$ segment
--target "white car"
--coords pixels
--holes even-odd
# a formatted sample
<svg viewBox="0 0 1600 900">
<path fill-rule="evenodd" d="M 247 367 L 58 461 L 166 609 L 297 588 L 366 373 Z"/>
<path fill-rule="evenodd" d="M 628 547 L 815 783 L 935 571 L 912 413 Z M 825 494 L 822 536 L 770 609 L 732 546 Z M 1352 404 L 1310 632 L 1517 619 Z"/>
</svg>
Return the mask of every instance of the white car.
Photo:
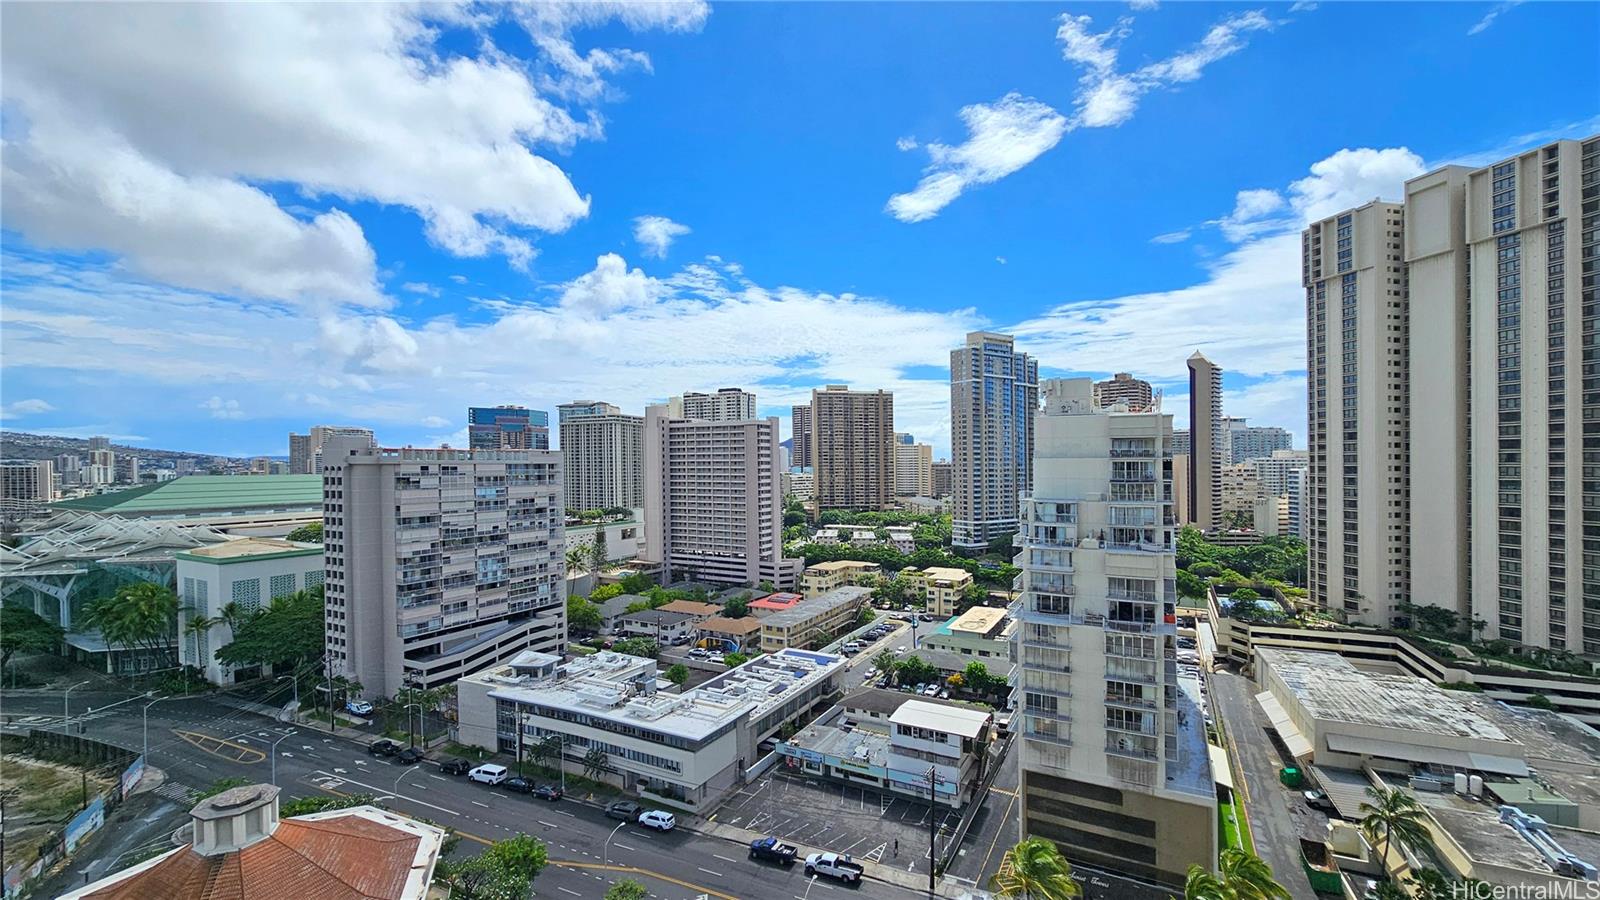
<svg viewBox="0 0 1600 900">
<path fill-rule="evenodd" d="M 484 764 L 469 771 L 468 776 L 470 780 L 491 785 L 499 785 L 508 778 L 508 769 L 504 766 L 493 764 Z"/>
<path fill-rule="evenodd" d="M 368 701 L 357 699 L 347 700 L 345 707 L 346 711 L 352 714 L 362 716 L 370 715 L 373 711 L 373 705 Z"/>
<path fill-rule="evenodd" d="M 639 815 L 638 824 L 664 832 L 673 830 L 677 824 L 673 813 L 660 810 L 650 810 Z"/>
</svg>

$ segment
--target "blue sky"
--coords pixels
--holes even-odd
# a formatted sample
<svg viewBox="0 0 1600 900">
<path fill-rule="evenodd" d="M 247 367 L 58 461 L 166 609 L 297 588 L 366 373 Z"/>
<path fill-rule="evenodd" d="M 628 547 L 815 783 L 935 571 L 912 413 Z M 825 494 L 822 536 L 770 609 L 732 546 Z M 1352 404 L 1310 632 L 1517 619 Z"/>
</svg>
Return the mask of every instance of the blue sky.
<svg viewBox="0 0 1600 900">
<path fill-rule="evenodd" d="M 113 434 L 130 443 L 243 455 L 286 452 L 285 433 L 319 423 L 371 424 L 386 444 L 463 442 L 467 405 L 606 399 L 634 411 L 676 392 L 744 385 L 776 416 L 824 382 L 895 390 L 898 426 L 948 452 L 947 353 L 969 329 L 1013 330 L 1050 375 L 1129 371 L 1158 383 L 1180 426 L 1186 415 L 1183 359 L 1198 347 L 1226 368 L 1226 411 L 1304 434 L 1304 344 L 1297 230 L 1308 219 L 1398 191 L 1404 180 L 1442 162 L 1485 163 L 1526 146 L 1600 131 L 1600 5 L 1580 3 L 697 4 L 520 6 L 10 5 L 4 30 L 0 416 L 5 427 L 77 435 Z"/>
</svg>

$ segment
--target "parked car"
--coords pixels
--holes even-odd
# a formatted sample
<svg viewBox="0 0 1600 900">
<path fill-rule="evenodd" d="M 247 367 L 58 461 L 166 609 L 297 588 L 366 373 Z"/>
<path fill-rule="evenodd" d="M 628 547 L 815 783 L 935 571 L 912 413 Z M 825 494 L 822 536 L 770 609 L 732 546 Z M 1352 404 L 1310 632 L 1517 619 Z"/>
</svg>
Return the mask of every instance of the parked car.
<svg viewBox="0 0 1600 900">
<path fill-rule="evenodd" d="M 785 867 L 790 866 L 795 862 L 798 852 L 797 848 L 793 845 L 782 842 L 773 835 L 750 842 L 749 859 L 775 862 Z"/>
<path fill-rule="evenodd" d="M 1323 791 L 1317 790 L 1307 790 L 1303 792 L 1306 803 L 1311 808 L 1330 813 L 1336 811 L 1332 802 Z"/>
<path fill-rule="evenodd" d="M 461 775 L 465 774 L 470 770 L 471 766 L 470 762 L 464 758 L 456 757 L 450 757 L 441 762 L 440 767 L 442 773 L 452 775 Z"/>
<path fill-rule="evenodd" d="M 903 654 L 907 652 L 907 646 L 902 645 L 895 648 L 894 653 L 898 655 L 899 654 Z"/>
<path fill-rule="evenodd" d="M 425 753 L 421 748 L 415 747 L 408 747 L 401 750 L 396 756 L 396 762 L 405 765 L 410 765 L 421 762 L 425 757 Z"/>
<path fill-rule="evenodd" d="M 533 795 L 541 799 L 549 801 L 559 801 L 564 795 L 562 790 L 558 785 L 540 785 L 534 789 Z"/>
<path fill-rule="evenodd" d="M 374 707 L 370 702 L 358 699 L 351 699 L 346 702 L 345 709 L 349 713 L 360 716 L 366 716 L 372 714 Z"/>
<path fill-rule="evenodd" d="M 688 651 L 687 656 L 690 658 L 703 659 L 709 656 L 709 652 L 703 649 L 697 648 Z"/>
<path fill-rule="evenodd" d="M 521 776 L 513 776 L 504 780 L 500 785 L 504 789 L 511 792 L 527 794 L 532 793 L 535 787 L 535 783 Z"/>
<path fill-rule="evenodd" d="M 400 752 L 401 746 L 397 742 L 387 739 L 381 739 L 370 744 L 368 750 L 369 755 L 383 757 L 394 756 Z"/>
<path fill-rule="evenodd" d="M 719 653 L 714 653 L 707 657 L 708 662 L 719 664 L 725 664 L 725 658 L 723 654 Z"/>
<path fill-rule="evenodd" d="M 636 821 L 642 811 L 642 807 L 635 801 L 615 801 L 606 808 L 606 817 L 626 821 Z"/>
<path fill-rule="evenodd" d="M 637 820 L 639 825 L 664 832 L 672 830 L 676 825 L 675 817 L 672 813 L 661 810 L 650 810 L 640 815 Z"/>
<path fill-rule="evenodd" d="M 495 764 L 483 764 L 469 771 L 468 778 L 473 781 L 493 785 L 498 785 L 506 781 L 508 777 L 508 771 L 506 767 Z"/>
<path fill-rule="evenodd" d="M 808 877 L 817 874 L 825 875 L 847 884 L 854 884 L 859 882 L 864 872 L 864 867 L 855 862 L 849 855 L 830 852 L 820 852 L 809 855 L 805 861 L 805 872 Z"/>
</svg>

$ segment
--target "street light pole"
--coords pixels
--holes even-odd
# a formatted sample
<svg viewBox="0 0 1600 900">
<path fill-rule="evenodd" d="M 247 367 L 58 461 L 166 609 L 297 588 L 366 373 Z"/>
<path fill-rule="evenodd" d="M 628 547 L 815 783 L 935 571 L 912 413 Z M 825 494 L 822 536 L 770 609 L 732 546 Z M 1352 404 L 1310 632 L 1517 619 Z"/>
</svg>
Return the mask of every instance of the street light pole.
<svg viewBox="0 0 1600 900">
<path fill-rule="evenodd" d="M 291 730 L 275 741 L 271 746 L 271 784 L 276 787 L 276 772 L 277 746 L 284 740 L 298 732 Z"/>
<path fill-rule="evenodd" d="M 414 707 L 418 709 L 420 714 L 421 704 L 417 703 L 410 703 L 405 706 L 407 712 L 408 722 L 409 744 L 412 748 L 416 747 L 414 721 L 410 710 Z"/>
<path fill-rule="evenodd" d="M 422 768 L 420 764 L 406 768 L 396 779 L 391 793 L 398 798 L 398 791 L 401 781 L 408 775 Z"/>
<path fill-rule="evenodd" d="M 65 688 L 63 696 L 63 710 L 62 729 L 64 734 L 68 733 L 68 722 L 70 717 L 68 700 L 71 690 L 90 683 L 89 679 Z"/>
<path fill-rule="evenodd" d="M 928 895 L 931 900 L 935 897 L 937 860 L 936 851 L 936 842 L 939 818 L 937 814 L 936 787 L 940 780 L 935 766 L 930 765 L 926 773 L 930 794 L 930 811 L 929 822 L 930 834 Z"/>
<path fill-rule="evenodd" d="M 298 673 L 286 676 L 280 676 L 275 679 L 274 683 L 287 679 L 291 680 L 293 691 L 293 702 L 295 719 L 298 723 L 299 700 L 298 693 Z"/>
<path fill-rule="evenodd" d="M 626 820 L 617 825 L 608 836 L 603 847 L 603 863 L 609 866 L 609 844 L 614 837 L 617 831 L 629 824 Z"/>
<path fill-rule="evenodd" d="M 172 698 L 168 697 L 158 697 L 145 704 L 142 711 L 143 754 L 147 766 L 149 763 L 148 732 L 148 709 L 157 703 Z"/>
</svg>

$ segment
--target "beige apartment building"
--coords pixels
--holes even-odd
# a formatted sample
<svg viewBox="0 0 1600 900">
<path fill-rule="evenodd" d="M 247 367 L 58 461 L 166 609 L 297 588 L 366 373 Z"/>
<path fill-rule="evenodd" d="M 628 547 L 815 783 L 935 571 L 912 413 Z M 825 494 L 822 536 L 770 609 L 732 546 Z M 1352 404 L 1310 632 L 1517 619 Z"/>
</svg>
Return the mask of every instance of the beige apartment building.
<svg viewBox="0 0 1600 900">
<path fill-rule="evenodd" d="M 895 495 L 904 497 L 913 496 L 929 497 L 936 496 L 933 492 L 933 462 L 931 445 L 913 442 L 912 435 L 897 433 L 895 437 Z"/>
<path fill-rule="evenodd" d="M 667 406 L 673 418 L 713 421 L 741 421 L 756 419 L 756 394 L 728 386 L 710 394 L 698 392 L 687 392 L 678 397 L 669 400 Z"/>
<path fill-rule="evenodd" d="M 1401 251 L 1404 234 L 1403 207 L 1397 203 L 1374 201 L 1311 224 L 1302 234 L 1302 277 L 1307 302 L 1309 583 L 1311 599 L 1320 607 L 1341 612 L 1354 622 L 1386 626 L 1392 623 L 1395 605 L 1409 598 L 1408 454 L 1410 395 L 1406 351 L 1409 334 L 1406 269 Z"/>
<path fill-rule="evenodd" d="M 1190 865 L 1213 870 L 1217 852 L 1216 798 L 1197 679 L 1176 669 L 1175 519 L 1171 491 L 1171 419 L 1157 409 L 1135 413 L 1096 408 L 1088 378 L 1045 381 L 1044 404 L 1037 425 L 1031 494 L 1023 502 L 1018 564 L 1023 571 L 1015 634 L 1021 779 L 1019 835 L 1049 838 L 1070 860 L 1156 882 L 1180 892 Z"/>
<path fill-rule="evenodd" d="M 359 681 L 368 696 L 391 696 L 408 682 L 436 688 L 528 649 L 559 653 L 565 645 L 564 545 L 560 455 L 551 451 L 394 448 L 360 449 L 324 454 L 323 500 L 327 654 L 333 674 Z"/>
<path fill-rule="evenodd" d="M 815 597 L 839 587 L 850 585 L 860 585 L 873 586 L 882 575 L 882 567 L 876 563 L 846 560 L 819 563 L 806 567 L 803 572 L 801 591 L 808 598 Z"/>
<path fill-rule="evenodd" d="M 608 403 L 588 401 L 558 405 L 558 424 L 564 472 L 564 493 L 566 509 L 586 510 L 620 507 L 632 509 L 643 507 L 643 417 L 625 414 L 617 407 Z"/>
<path fill-rule="evenodd" d="M 938 616 L 949 616 L 954 615 L 965 590 L 975 582 L 972 574 L 963 569 L 950 567 L 931 567 L 921 568 L 909 567 L 901 570 L 897 575 L 909 582 L 925 598 L 928 613 Z"/>
<path fill-rule="evenodd" d="M 1029 489 L 1034 420 L 1038 403 L 1038 365 L 1028 354 L 1016 351 L 1012 336 L 986 332 L 969 332 L 964 346 L 951 351 L 951 426 L 953 477 L 953 544 L 965 548 L 983 548 L 996 539 L 1009 536 L 1016 531 L 1018 497 Z"/>
<path fill-rule="evenodd" d="M 892 507 L 895 494 L 896 456 L 892 392 L 884 391 L 853 391 L 844 385 L 829 385 L 819 390 L 813 390 L 810 406 L 810 458 L 805 464 L 811 466 L 814 481 L 813 500 L 818 509 L 882 510 Z"/>
<path fill-rule="evenodd" d="M 1220 503 L 1224 521 L 1236 520 L 1237 516 L 1249 516 L 1254 508 L 1254 502 L 1260 491 L 1256 468 L 1252 463 L 1229 464 L 1222 468 L 1220 487 Z"/>
<path fill-rule="evenodd" d="M 23 462 L 7 463 L 0 467 L 0 511 L 9 517 L 20 516 L 37 510 L 54 499 L 54 463 L 51 459 Z"/>
<path fill-rule="evenodd" d="M 664 582 L 685 579 L 735 585 L 755 585 L 767 580 L 781 588 L 793 588 L 804 561 L 782 557 L 782 505 L 777 419 L 710 420 L 673 417 L 667 404 L 647 408 L 644 430 L 646 560 L 661 563 Z"/>
<path fill-rule="evenodd" d="M 1104 407 L 1119 403 L 1126 405 L 1130 411 L 1142 411 L 1147 409 L 1153 404 L 1154 392 L 1149 382 L 1134 378 L 1128 372 L 1115 373 L 1111 379 L 1096 382 L 1094 386 L 1094 401 L 1096 405 Z"/>
<path fill-rule="evenodd" d="M 1227 459 L 1226 433 L 1222 413 L 1222 370 L 1197 350 L 1187 361 L 1190 377 L 1190 437 L 1187 505 L 1191 522 L 1202 529 L 1218 528 L 1222 525 L 1221 485 L 1222 469 Z"/>
<path fill-rule="evenodd" d="M 788 648 L 809 649 L 826 644 L 857 621 L 859 611 L 870 599 L 871 589 L 863 586 L 844 586 L 805 600 L 791 607 L 760 617 L 762 652 L 772 653 Z"/>
</svg>

